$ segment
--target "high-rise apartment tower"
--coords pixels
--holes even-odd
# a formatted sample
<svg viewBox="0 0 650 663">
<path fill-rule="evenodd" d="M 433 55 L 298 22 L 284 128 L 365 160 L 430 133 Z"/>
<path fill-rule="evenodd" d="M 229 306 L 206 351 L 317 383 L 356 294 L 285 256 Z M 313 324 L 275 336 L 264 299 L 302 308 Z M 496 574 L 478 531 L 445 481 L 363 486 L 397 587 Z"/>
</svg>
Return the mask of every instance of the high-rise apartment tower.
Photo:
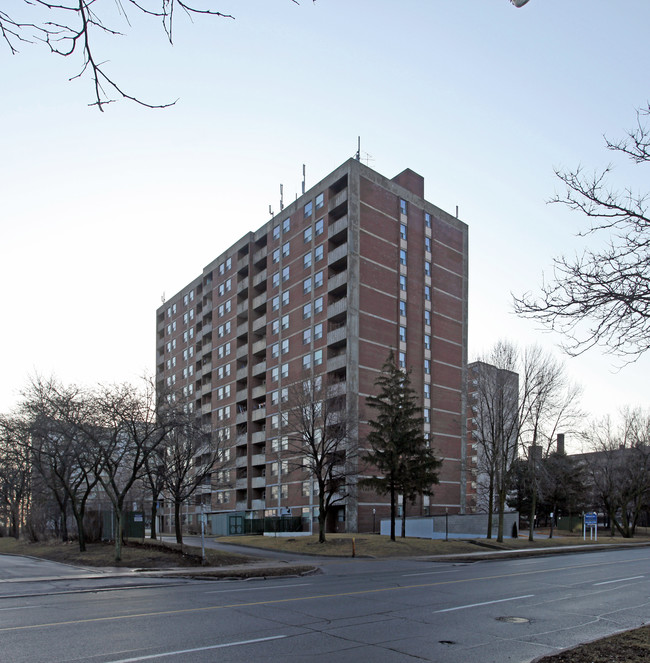
<svg viewBox="0 0 650 663">
<path fill-rule="evenodd" d="M 202 422 L 227 441 L 233 469 L 215 474 L 198 499 L 217 521 L 219 514 L 261 515 L 281 512 L 308 518 L 317 503 L 305 472 L 282 463 L 287 450 L 282 428 L 289 388 L 307 374 L 335 382 L 345 398 L 345 410 L 356 431 L 349 448 L 363 447 L 369 412 L 364 397 L 374 392 L 374 382 L 391 349 L 400 365 L 411 371 L 412 385 L 421 396 L 427 435 L 443 462 L 434 496 L 408 506 L 409 515 L 465 512 L 468 497 L 467 438 L 466 426 L 468 226 L 424 199 L 424 179 L 408 168 L 391 180 L 351 158 L 254 232 L 248 232 L 157 310 L 157 381 L 161 387 L 183 393 Z M 329 530 L 369 531 L 388 515 L 388 498 L 354 488 L 332 514 Z M 185 508 L 187 523 L 192 526 L 199 505 Z"/>
</svg>

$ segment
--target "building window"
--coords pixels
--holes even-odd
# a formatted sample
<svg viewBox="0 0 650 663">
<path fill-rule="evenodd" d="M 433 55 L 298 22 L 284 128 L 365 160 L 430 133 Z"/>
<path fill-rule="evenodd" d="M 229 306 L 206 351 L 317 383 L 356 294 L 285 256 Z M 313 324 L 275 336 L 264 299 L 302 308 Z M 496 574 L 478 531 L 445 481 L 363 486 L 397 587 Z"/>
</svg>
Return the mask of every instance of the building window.
<svg viewBox="0 0 650 663">
<path fill-rule="evenodd" d="M 431 397 L 431 387 L 429 383 L 424 383 L 424 398 L 426 399 L 430 399 Z"/>
<path fill-rule="evenodd" d="M 274 312 L 279 310 L 280 302 L 280 296 L 276 296 L 272 298 L 272 311 Z"/>
<path fill-rule="evenodd" d="M 303 267 L 304 269 L 308 269 L 312 266 L 312 260 L 311 251 L 303 256 Z"/>
<path fill-rule="evenodd" d="M 309 243 L 311 241 L 312 237 L 312 230 L 311 226 L 310 226 L 305 229 L 303 234 L 304 240 L 305 243 Z"/>
<path fill-rule="evenodd" d="M 406 276 L 404 275 L 400 275 L 399 280 L 399 282 L 400 290 L 405 291 L 406 291 L 407 287 L 407 283 Z"/>
<path fill-rule="evenodd" d="M 430 214 L 425 212 L 425 216 L 424 214 L 425 219 L 425 223 L 426 227 L 431 228 L 431 216 Z"/>
<path fill-rule="evenodd" d="M 427 252 L 431 252 L 431 240 L 429 237 L 425 237 L 425 249 Z"/>
<path fill-rule="evenodd" d="M 322 350 L 316 350 L 314 353 L 313 357 L 314 361 L 314 366 L 317 366 L 322 364 L 323 358 L 323 354 Z"/>
<path fill-rule="evenodd" d="M 303 481 L 302 483 L 302 487 L 301 489 L 303 498 L 304 497 L 309 497 L 310 495 L 310 488 L 311 482 L 309 481 Z M 309 509 L 307 509 L 307 518 L 309 518 Z"/>
<path fill-rule="evenodd" d="M 308 319 L 311 315 L 311 303 L 306 303 L 303 307 L 303 319 Z"/>
<path fill-rule="evenodd" d="M 311 341 L 311 329 L 309 328 L 303 331 L 303 344 L 309 344 Z"/>
<path fill-rule="evenodd" d="M 316 204 L 316 208 L 317 210 L 323 207 L 324 203 L 324 195 L 325 194 L 321 193 L 317 195 L 315 200 Z"/>
<path fill-rule="evenodd" d="M 425 334 L 424 337 L 424 345 L 425 349 L 430 350 L 431 348 L 431 338 L 429 334 Z"/>
<path fill-rule="evenodd" d="M 315 236 L 317 236 L 321 235 L 324 231 L 324 219 L 319 219 L 315 224 Z"/>
<path fill-rule="evenodd" d="M 425 267 L 424 271 L 426 276 L 431 276 L 431 262 L 429 261 L 425 261 Z"/>
<path fill-rule="evenodd" d="M 407 228 L 405 224 L 401 223 L 400 226 L 400 238 L 404 240 L 408 239 L 407 238 Z"/>
<path fill-rule="evenodd" d="M 430 374 L 431 372 L 431 362 L 429 359 L 425 359 L 424 362 L 424 373 L 426 374 Z"/>
<path fill-rule="evenodd" d="M 311 277 L 306 279 L 303 282 L 303 293 L 306 294 L 310 292 L 311 292 L 312 286 L 312 282 Z"/>
<path fill-rule="evenodd" d="M 289 304 L 290 300 L 290 294 L 288 290 L 282 293 L 282 306 L 286 308 Z"/>
<path fill-rule="evenodd" d="M 272 334 L 279 334 L 280 324 L 278 319 L 272 321 L 272 326 L 271 324 L 272 330 Z"/>
<path fill-rule="evenodd" d="M 425 285 L 424 290 L 425 300 L 430 301 L 431 299 L 431 288 L 429 285 Z"/>
<path fill-rule="evenodd" d="M 281 393 L 281 401 L 284 403 L 288 402 L 289 398 L 289 392 L 288 388 L 284 387 L 286 388 L 282 388 Z"/>
<path fill-rule="evenodd" d="M 278 287 L 279 285 L 280 279 L 279 272 L 275 272 L 272 276 L 272 287 Z"/>
<path fill-rule="evenodd" d="M 313 208 L 313 204 L 310 200 L 304 207 L 304 218 L 309 218 L 312 214 Z"/>
<path fill-rule="evenodd" d="M 424 419 L 424 423 L 430 424 L 431 420 L 431 412 L 430 408 L 424 408 L 423 411 Z"/>
<path fill-rule="evenodd" d="M 398 358 L 398 362 L 399 368 L 404 369 L 406 369 L 406 353 L 404 352 L 399 352 Z"/>
<path fill-rule="evenodd" d="M 271 357 L 276 359 L 279 355 L 279 343 L 273 343 L 271 347 Z"/>
<path fill-rule="evenodd" d="M 400 316 L 405 317 L 406 317 L 406 301 L 404 300 L 400 300 L 399 305 L 399 312 Z"/>
<path fill-rule="evenodd" d="M 289 327 L 289 314 L 282 316 L 281 322 L 281 326 L 282 330 L 287 330 Z"/>
<path fill-rule="evenodd" d="M 285 363 L 281 365 L 281 377 L 284 378 L 288 378 L 289 372 L 289 363 Z"/>
<path fill-rule="evenodd" d="M 323 297 L 318 297 L 314 302 L 314 313 L 317 314 L 323 311 Z"/>
<path fill-rule="evenodd" d="M 282 251 L 282 256 L 287 258 L 290 254 L 290 242 L 286 242 L 283 246 Z"/>
<path fill-rule="evenodd" d="M 323 259 L 324 250 L 322 244 L 318 246 L 317 246 L 314 251 L 314 256 L 315 262 L 317 262 Z"/>
<path fill-rule="evenodd" d="M 408 214 L 407 213 L 407 203 L 405 200 L 401 199 L 400 200 L 400 213 L 404 215 Z"/>
<path fill-rule="evenodd" d="M 272 254 L 272 263 L 278 263 L 280 259 L 280 249 L 275 249 Z"/>
<path fill-rule="evenodd" d="M 309 354 L 302 357 L 302 365 L 305 370 L 309 369 L 311 365 L 311 357 Z"/>
<path fill-rule="evenodd" d="M 289 350 L 289 339 L 284 339 L 281 344 L 281 348 L 282 354 L 288 354 Z"/>
<path fill-rule="evenodd" d="M 290 268 L 291 267 L 287 266 L 283 268 L 282 273 L 282 281 L 285 282 L 289 280 L 290 276 Z"/>
<path fill-rule="evenodd" d="M 318 272 L 317 272 L 314 277 L 314 287 L 315 289 L 322 286 L 323 284 L 323 272 L 322 270 Z"/>
<path fill-rule="evenodd" d="M 274 240 L 275 240 L 279 239 L 280 235 L 280 226 L 278 225 L 273 228 L 272 236 Z"/>
<path fill-rule="evenodd" d="M 406 342 L 406 327 L 404 326 L 400 326 L 399 329 L 399 338 L 401 342 Z"/>
<path fill-rule="evenodd" d="M 425 310 L 424 313 L 424 319 L 425 325 L 431 326 L 431 313 L 429 310 Z"/>
<path fill-rule="evenodd" d="M 279 368 L 274 366 L 271 370 L 271 378 L 272 382 L 277 382 L 279 379 Z"/>
<path fill-rule="evenodd" d="M 290 218 L 286 218 L 288 219 L 285 219 L 282 225 L 282 229 L 283 233 L 285 233 L 289 232 L 290 228 Z"/>
<path fill-rule="evenodd" d="M 323 323 L 319 323 L 314 326 L 314 340 L 318 340 L 322 338 L 323 332 Z"/>
<path fill-rule="evenodd" d="M 401 249 L 400 250 L 400 264 L 406 266 L 407 262 L 407 255 L 405 250 Z"/>
</svg>

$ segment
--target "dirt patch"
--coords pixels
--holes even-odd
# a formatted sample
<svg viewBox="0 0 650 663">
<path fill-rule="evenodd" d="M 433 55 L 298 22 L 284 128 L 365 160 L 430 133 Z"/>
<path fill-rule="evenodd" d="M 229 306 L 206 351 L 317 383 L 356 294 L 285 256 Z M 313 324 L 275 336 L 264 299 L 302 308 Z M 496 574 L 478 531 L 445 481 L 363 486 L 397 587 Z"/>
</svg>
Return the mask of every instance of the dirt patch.
<svg viewBox="0 0 650 663">
<path fill-rule="evenodd" d="M 606 638 L 557 654 L 538 659 L 536 663 L 647 663 L 650 659 L 650 625 L 638 629 L 622 633 Z"/>
<path fill-rule="evenodd" d="M 158 569 L 201 566 L 201 549 L 183 545 L 171 544 L 154 541 L 130 541 L 122 546 L 122 558 L 119 563 L 114 560 L 114 543 L 98 543 L 88 544 L 86 552 L 79 552 L 77 542 L 63 543 L 59 542 L 33 543 L 7 538 L 0 538 L 0 553 L 5 553 L 37 557 L 78 566 Z M 236 564 L 245 564 L 252 561 L 257 561 L 255 557 L 206 549 L 206 561 L 209 566 L 224 566 Z"/>
</svg>

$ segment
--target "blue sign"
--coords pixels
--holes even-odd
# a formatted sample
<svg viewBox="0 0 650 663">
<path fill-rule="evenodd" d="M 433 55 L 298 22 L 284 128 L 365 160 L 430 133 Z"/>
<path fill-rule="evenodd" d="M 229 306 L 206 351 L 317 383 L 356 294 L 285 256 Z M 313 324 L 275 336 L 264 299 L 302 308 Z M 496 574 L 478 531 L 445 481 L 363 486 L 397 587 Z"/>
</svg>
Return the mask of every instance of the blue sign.
<svg viewBox="0 0 650 663">
<path fill-rule="evenodd" d="M 593 527 L 597 526 L 597 515 L 596 511 L 591 513 L 585 513 L 584 516 L 584 525 L 587 526 Z"/>
</svg>

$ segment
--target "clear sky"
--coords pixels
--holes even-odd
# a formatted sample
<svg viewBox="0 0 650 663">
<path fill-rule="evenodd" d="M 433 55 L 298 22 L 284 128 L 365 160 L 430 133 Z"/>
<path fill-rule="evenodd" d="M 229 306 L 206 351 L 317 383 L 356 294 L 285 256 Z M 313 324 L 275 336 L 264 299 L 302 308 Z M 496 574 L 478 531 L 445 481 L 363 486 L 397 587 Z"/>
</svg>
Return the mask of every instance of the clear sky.
<svg viewBox="0 0 650 663">
<path fill-rule="evenodd" d="M 514 316 L 510 293 L 537 289 L 555 254 L 574 252 L 580 245 L 575 236 L 586 220 L 547 201 L 559 187 L 553 167 L 600 169 L 614 157 L 603 148 L 603 133 L 614 139 L 635 123 L 634 109 L 648 101 L 647 27 L 650 23 L 650 2 L 643 0 L 535 0 L 518 10 L 506 0 L 310 0 L 215 0 L 214 7 L 237 16 L 235 20 L 202 18 L 192 23 L 178 13 L 174 47 L 169 46 L 157 21 L 129 13 L 131 28 L 118 16 L 106 16 L 128 35 L 102 40 L 100 55 L 110 72 L 127 90 L 153 102 L 180 100 L 167 110 L 148 110 L 126 101 L 110 105 L 103 114 L 86 105 L 93 100 L 90 80 L 67 81 L 77 72 L 81 61 L 54 57 L 43 47 L 25 45 L 15 57 L 0 44 L 0 111 L 3 130 L 0 145 L 0 293 L 2 297 L 0 411 L 10 410 L 30 373 L 55 374 L 64 380 L 88 384 L 132 379 L 155 368 L 155 313 L 163 294 L 174 294 L 240 236 L 267 221 L 269 203 L 278 211 L 280 182 L 287 202 L 299 192 L 304 162 L 309 187 L 355 153 L 359 134 L 367 164 L 390 178 L 408 166 L 425 177 L 426 199 L 464 220 L 470 227 L 470 361 L 501 337 L 554 349 L 559 339 Z M 618 371 L 616 360 L 594 349 L 578 359 L 565 358 L 571 376 L 585 386 L 584 407 L 598 416 L 627 404 L 646 406 L 650 356 Z M 646 187 L 641 173 L 621 162 L 613 177 L 618 186 Z"/>
</svg>

